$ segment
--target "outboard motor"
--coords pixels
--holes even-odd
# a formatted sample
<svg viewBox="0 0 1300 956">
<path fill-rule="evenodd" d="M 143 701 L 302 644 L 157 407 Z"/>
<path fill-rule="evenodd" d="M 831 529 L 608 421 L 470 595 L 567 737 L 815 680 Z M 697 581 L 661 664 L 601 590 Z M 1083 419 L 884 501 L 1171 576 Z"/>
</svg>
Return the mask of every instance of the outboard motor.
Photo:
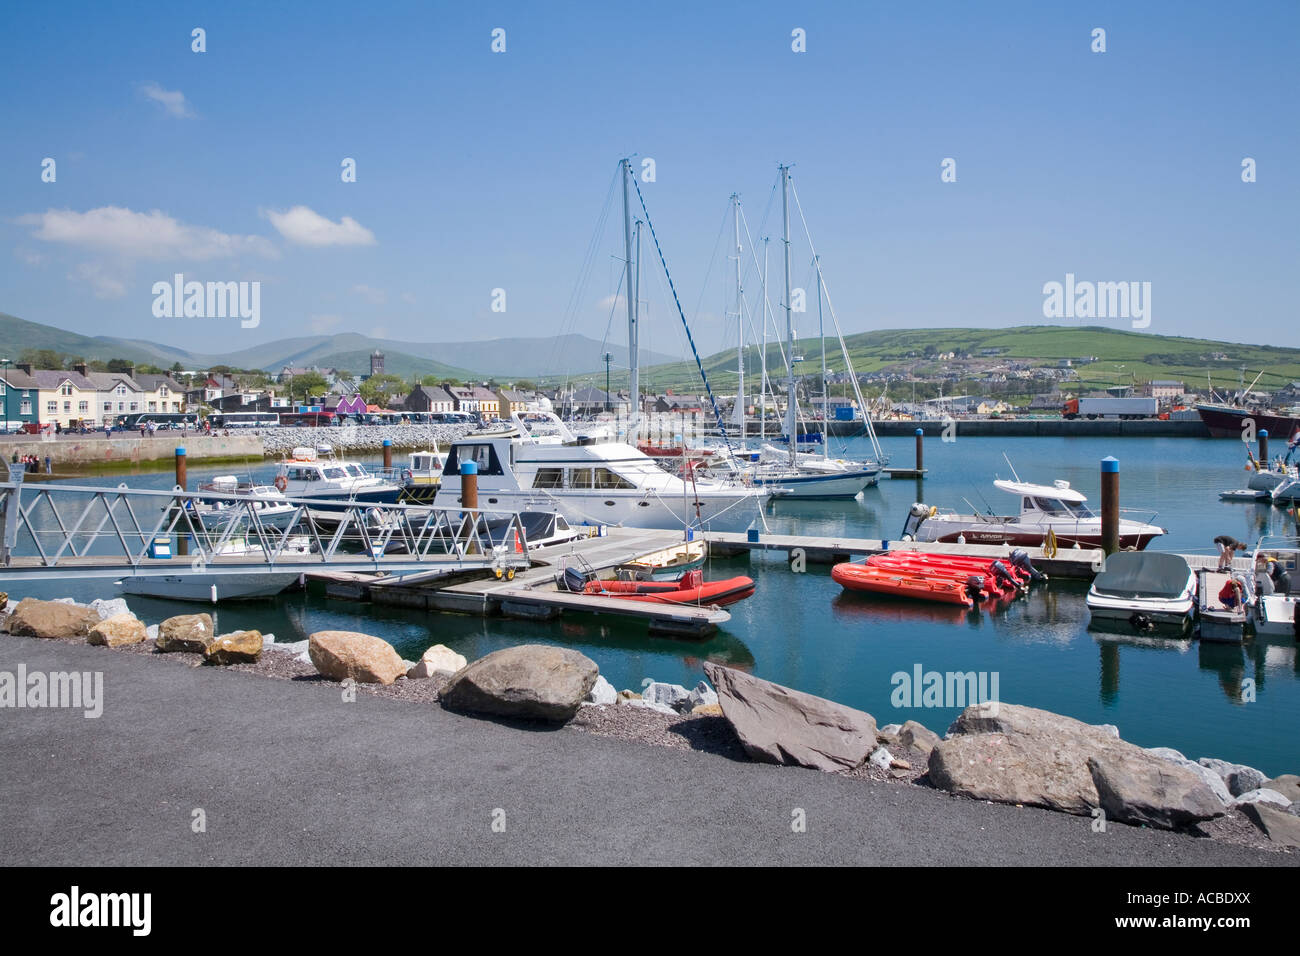
<svg viewBox="0 0 1300 956">
<path fill-rule="evenodd" d="M 977 604 L 985 597 L 984 590 L 985 580 L 983 576 L 978 574 L 972 574 L 967 579 L 965 587 L 966 592 Z"/>
<path fill-rule="evenodd" d="M 900 539 L 906 541 L 915 540 L 915 534 L 925 519 L 933 515 L 936 509 L 916 501 L 910 508 Z"/>
<path fill-rule="evenodd" d="M 576 593 L 583 593 L 586 582 L 586 576 L 580 571 L 572 567 L 568 567 L 564 569 L 561 583 L 565 590 Z"/>
<path fill-rule="evenodd" d="M 1001 560 L 995 560 L 992 564 L 990 569 L 997 580 L 1012 588 L 1013 592 L 1018 592 L 1021 588 L 1020 582 L 1011 572 Z"/>
<path fill-rule="evenodd" d="M 1048 576 L 1034 568 L 1027 553 L 1024 549 L 1016 549 L 1011 552 L 1010 558 L 1012 565 L 1024 571 L 1029 574 L 1030 580 L 1036 583 L 1040 582 L 1044 582 L 1048 580 Z"/>
</svg>

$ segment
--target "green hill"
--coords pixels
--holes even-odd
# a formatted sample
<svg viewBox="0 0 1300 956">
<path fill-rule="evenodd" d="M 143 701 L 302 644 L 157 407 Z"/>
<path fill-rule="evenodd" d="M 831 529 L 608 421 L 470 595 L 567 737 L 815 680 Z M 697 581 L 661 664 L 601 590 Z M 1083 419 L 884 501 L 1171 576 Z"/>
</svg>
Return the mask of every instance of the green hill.
<svg viewBox="0 0 1300 956">
<path fill-rule="evenodd" d="M 1217 388 L 1236 386 L 1245 365 L 1247 383 L 1263 370 L 1257 388 L 1270 389 L 1300 378 L 1300 349 L 1253 345 L 1159 335 L 1100 327 L 1025 326 L 1000 329 L 962 329 L 883 330 L 847 336 L 845 341 L 857 374 L 913 369 L 917 375 L 940 374 L 950 363 L 927 357 L 952 352 L 984 362 L 1015 360 L 1037 366 L 1054 366 L 1062 359 L 1072 359 L 1081 381 L 1088 387 L 1166 379 L 1185 380 L 1190 388 L 1204 388 L 1208 376 Z M 677 362 L 642 369 L 642 382 L 646 389 L 698 389 L 700 379 L 693 363 Z M 723 391 L 736 385 L 736 356 L 734 350 L 709 355 L 703 363 L 712 385 Z M 815 375 L 820 367 L 821 339 L 800 339 L 798 349 L 805 359 L 797 367 L 798 374 Z M 833 373 L 845 369 L 837 339 L 826 340 L 828 366 Z M 776 345 L 768 345 L 769 376 L 783 377 L 785 371 Z M 753 346 L 746 351 L 746 376 L 756 375 L 760 368 L 759 348 Z M 997 356 L 980 356 L 985 349 L 999 349 Z M 1089 364 L 1076 361 L 1090 357 L 1097 359 Z M 595 384 L 598 376 L 586 376 Z"/>
</svg>

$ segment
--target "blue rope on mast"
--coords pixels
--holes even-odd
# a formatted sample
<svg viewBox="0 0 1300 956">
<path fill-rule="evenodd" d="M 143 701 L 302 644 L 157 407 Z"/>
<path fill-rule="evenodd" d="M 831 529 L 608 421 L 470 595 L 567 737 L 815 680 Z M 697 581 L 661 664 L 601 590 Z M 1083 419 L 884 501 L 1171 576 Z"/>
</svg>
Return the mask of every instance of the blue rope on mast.
<svg viewBox="0 0 1300 956">
<path fill-rule="evenodd" d="M 655 248 L 665 272 L 670 289 L 703 383 L 707 393 L 728 454 L 728 460 L 732 461 L 733 452 L 725 424 L 716 399 L 711 388 L 682 307 L 650 216 L 637 178 L 633 176 L 632 181 L 638 195 Z M 743 396 L 737 395 L 737 403 L 743 403 Z"/>
</svg>

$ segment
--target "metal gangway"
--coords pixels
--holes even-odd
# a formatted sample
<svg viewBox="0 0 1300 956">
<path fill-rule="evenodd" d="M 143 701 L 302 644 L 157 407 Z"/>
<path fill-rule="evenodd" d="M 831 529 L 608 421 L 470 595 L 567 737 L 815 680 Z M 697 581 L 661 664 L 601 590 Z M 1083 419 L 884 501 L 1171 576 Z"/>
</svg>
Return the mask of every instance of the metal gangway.
<svg viewBox="0 0 1300 956">
<path fill-rule="evenodd" d="M 9 481 L 0 483 L 0 583 L 85 578 L 139 579 L 165 577 L 183 582 L 191 576 L 272 575 L 286 579 L 321 571 L 378 572 L 434 578 L 459 572 L 486 571 L 507 579 L 530 564 L 526 530 L 517 512 L 486 509 L 262 497 L 210 491 L 156 490 L 57 484 L 25 485 L 13 469 Z"/>
</svg>

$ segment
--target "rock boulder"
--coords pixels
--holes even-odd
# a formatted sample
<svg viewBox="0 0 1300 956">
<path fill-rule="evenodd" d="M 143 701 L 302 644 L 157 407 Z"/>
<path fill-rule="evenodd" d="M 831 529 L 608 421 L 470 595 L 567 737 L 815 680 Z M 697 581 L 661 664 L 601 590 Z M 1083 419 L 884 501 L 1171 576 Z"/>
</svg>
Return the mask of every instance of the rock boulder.
<svg viewBox="0 0 1300 956">
<path fill-rule="evenodd" d="M 1112 819 L 1156 826 L 1178 826 L 1224 814 L 1224 805 L 1197 773 L 1115 737 L 1109 727 L 1092 725 L 1042 710 L 1003 703 L 986 703 L 967 708 L 950 727 L 950 737 L 937 743 L 930 754 L 928 769 L 931 782 L 941 789 L 979 799 L 1036 806 L 1084 815 L 1101 806 Z"/>
<path fill-rule="evenodd" d="M 213 623 L 210 614 L 181 615 L 170 618 L 161 623 L 156 641 L 157 650 L 164 652 L 180 652 L 203 653 L 208 643 L 214 635 Z"/>
<path fill-rule="evenodd" d="M 379 638 L 358 632 L 340 631 L 320 631 L 309 636 L 308 651 L 310 660 L 320 674 L 333 680 L 340 681 L 350 678 L 360 683 L 372 683 L 389 684 L 407 672 L 402 659 L 391 645 Z"/>
<path fill-rule="evenodd" d="M 704 668 L 706 676 L 716 690 L 724 717 L 732 726 L 749 756 L 758 761 L 832 771 L 851 769 L 860 765 L 877 747 L 876 720 L 869 714 L 706 661 Z"/>
<path fill-rule="evenodd" d="M 221 635 L 212 639 L 205 648 L 204 657 L 209 664 L 226 665 L 238 663 L 249 663 L 257 661 L 263 649 L 263 639 L 261 633 L 255 630 L 242 630 Z"/>
<path fill-rule="evenodd" d="M 407 676 L 414 679 L 430 678 L 437 674 L 452 675 L 467 665 L 467 658 L 441 644 L 437 644 L 424 651 L 420 661 L 408 670 Z"/>
<path fill-rule="evenodd" d="M 43 601 L 25 597 L 16 607 L 8 620 L 9 633 L 16 635 L 43 638 L 65 638 L 86 637 L 90 631 L 101 619 L 97 612 L 87 607 L 60 601 Z"/>
<path fill-rule="evenodd" d="M 441 703 L 448 709 L 562 723 L 572 718 L 593 687 L 598 676 L 597 664 L 575 650 L 545 645 L 522 645 L 496 651 L 469 664 L 455 674 L 439 695 Z"/>
<path fill-rule="evenodd" d="M 91 628 L 88 635 L 88 644 L 115 647 L 140 643 L 146 640 L 147 632 L 145 625 L 130 612 L 116 614 L 104 619 Z"/>
</svg>

